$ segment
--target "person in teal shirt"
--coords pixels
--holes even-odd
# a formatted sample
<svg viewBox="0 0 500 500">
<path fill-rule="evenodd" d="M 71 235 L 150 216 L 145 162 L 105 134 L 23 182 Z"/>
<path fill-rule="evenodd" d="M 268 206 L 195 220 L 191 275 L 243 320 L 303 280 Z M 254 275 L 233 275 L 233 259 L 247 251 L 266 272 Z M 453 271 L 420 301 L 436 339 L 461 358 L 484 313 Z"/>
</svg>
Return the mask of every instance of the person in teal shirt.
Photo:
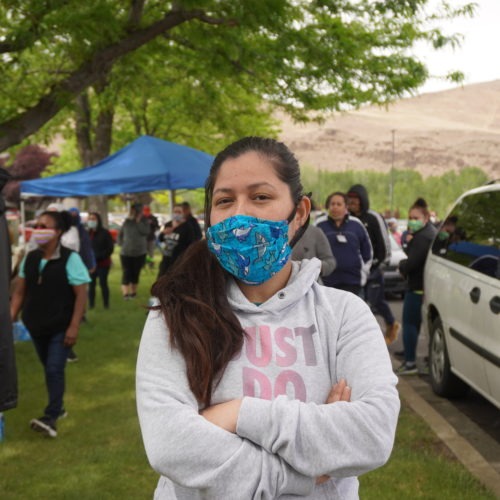
<svg viewBox="0 0 500 500">
<path fill-rule="evenodd" d="M 79 254 L 61 245 L 60 238 L 70 226 L 70 219 L 63 213 L 46 211 L 40 215 L 32 235 L 37 247 L 26 255 L 20 266 L 19 279 L 11 301 L 11 316 L 14 321 L 22 308 L 22 320 L 30 332 L 38 356 L 43 366 L 48 394 L 48 402 L 43 415 L 30 421 L 31 429 L 53 437 L 57 436 L 56 423 L 58 419 L 66 415 L 63 399 L 65 390 L 65 368 L 68 351 L 77 341 L 80 323 L 85 310 L 87 295 L 86 285 L 90 282 L 90 275 Z"/>
</svg>

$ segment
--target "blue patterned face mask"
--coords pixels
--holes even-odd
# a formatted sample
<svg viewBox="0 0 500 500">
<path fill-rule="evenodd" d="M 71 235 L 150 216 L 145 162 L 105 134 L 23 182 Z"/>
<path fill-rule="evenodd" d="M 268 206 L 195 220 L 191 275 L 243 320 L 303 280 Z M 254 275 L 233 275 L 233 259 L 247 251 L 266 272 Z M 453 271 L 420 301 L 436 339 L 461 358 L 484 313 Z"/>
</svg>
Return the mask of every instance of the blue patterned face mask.
<svg viewBox="0 0 500 500">
<path fill-rule="evenodd" d="M 273 221 L 242 215 L 237 215 L 228 218 L 207 229 L 206 234 L 209 249 L 217 258 L 222 267 L 238 279 L 247 284 L 254 285 L 262 284 L 282 269 L 289 259 L 291 250 L 288 240 L 288 220 Z"/>
</svg>

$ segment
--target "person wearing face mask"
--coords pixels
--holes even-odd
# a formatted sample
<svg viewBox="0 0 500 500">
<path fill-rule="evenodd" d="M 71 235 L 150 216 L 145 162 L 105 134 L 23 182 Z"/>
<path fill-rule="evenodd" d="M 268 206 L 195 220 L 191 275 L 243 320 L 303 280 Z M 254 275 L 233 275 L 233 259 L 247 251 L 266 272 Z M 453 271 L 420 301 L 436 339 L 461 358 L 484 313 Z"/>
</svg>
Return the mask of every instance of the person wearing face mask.
<svg viewBox="0 0 500 500">
<path fill-rule="evenodd" d="M 37 244 L 37 248 L 28 253 L 22 261 L 19 272 L 19 279 L 11 300 L 11 317 L 15 321 L 21 308 L 23 321 L 30 333 L 38 356 L 43 366 L 48 394 L 48 403 L 42 417 L 31 420 L 30 424 L 32 429 L 51 437 L 57 437 L 56 422 L 66 414 L 63 401 L 65 389 L 65 369 L 67 356 L 71 347 L 76 344 L 81 320 L 84 313 L 87 296 L 86 284 L 90 282 L 88 271 L 78 253 L 67 248 L 60 243 L 62 234 L 70 227 L 69 214 L 47 211 L 40 215 L 31 237 Z"/>
<path fill-rule="evenodd" d="M 332 273 L 323 277 L 324 285 L 351 292 L 357 295 L 361 294 L 363 286 L 366 282 L 372 259 L 373 253 L 368 233 L 360 220 L 348 213 L 346 194 L 339 192 L 334 192 L 328 196 L 325 205 L 328 211 L 328 219 L 320 223 L 316 226 L 323 231 L 327 238 L 334 256 L 337 263 L 336 267 Z"/>
<path fill-rule="evenodd" d="M 175 204 L 173 208 L 172 220 L 165 224 L 158 237 L 158 245 L 162 252 L 163 257 L 159 268 L 158 277 L 164 275 L 167 271 L 187 248 L 198 239 L 190 224 L 187 221 L 184 211 L 183 204 Z"/>
<path fill-rule="evenodd" d="M 148 221 L 143 214 L 143 207 L 141 203 L 136 203 L 131 206 L 129 214 L 122 226 L 118 236 L 118 244 L 121 246 L 120 257 L 123 273 L 122 274 L 122 295 L 125 300 L 135 299 L 141 271 L 146 261 L 147 247 L 147 237 L 150 231 L 150 226 Z"/>
<path fill-rule="evenodd" d="M 111 234 L 107 229 L 103 227 L 102 220 L 100 214 L 96 212 L 91 212 L 88 217 L 87 226 L 88 232 L 96 262 L 96 266 L 91 275 L 92 280 L 89 286 L 89 306 L 92 310 L 95 305 L 95 293 L 97 280 L 99 280 L 102 295 L 103 303 L 105 309 L 109 309 L 109 299 L 110 295 L 108 283 L 108 275 L 112 262 L 111 258 L 114 248 L 114 243 Z"/>
<path fill-rule="evenodd" d="M 399 262 L 399 271 L 407 281 L 408 288 L 405 294 L 403 306 L 402 325 L 403 330 L 404 362 L 395 372 L 400 375 L 409 375 L 418 373 L 416 362 L 416 351 L 421 323 L 421 311 L 424 289 L 423 279 L 425 262 L 429 249 L 436 234 L 437 230 L 430 221 L 429 212 L 426 201 L 419 197 L 411 207 L 409 212 L 407 245 L 405 251 L 409 257 Z"/>
<path fill-rule="evenodd" d="M 155 494 L 156 499 L 288 498 L 329 499 L 358 498 L 357 475 L 383 465 L 391 453 L 399 410 L 399 399 L 388 353 L 378 325 L 368 306 L 358 296 L 317 283 L 322 264 L 317 258 L 291 261 L 291 251 L 309 223 L 310 202 L 302 187 L 297 159 L 282 142 L 258 137 L 246 137 L 228 146 L 215 157 L 205 188 L 206 240 L 194 242 L 151 288 L 158 305 L 152 305 L 142 335 L 136 370 L 136 399 L 143 440 L 150 464 L 161 475 Z"/>
</svg>

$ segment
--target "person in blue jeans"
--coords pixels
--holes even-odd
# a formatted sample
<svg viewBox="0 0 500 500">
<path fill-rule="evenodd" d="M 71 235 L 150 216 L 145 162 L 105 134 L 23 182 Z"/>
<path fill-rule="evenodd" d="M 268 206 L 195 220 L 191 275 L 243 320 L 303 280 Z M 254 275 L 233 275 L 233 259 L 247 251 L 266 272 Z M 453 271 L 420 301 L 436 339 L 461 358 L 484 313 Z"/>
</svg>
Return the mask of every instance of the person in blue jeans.
<svg viewBox="0 0 500 500">
<path fill-rule="evenodd" d="M 32 335 L 34 347 L 43 366 L 48 394 L 48 403 L 41 417 L 31 420 L 30 425 L 32 429 L 53 438 L 57 436 L 56 423 L 58 419 L 66 415 L 64 404 L 66 358 L 71 347 L 76 344 L 81 320 L 84 313 L 87 296 L 86 284 L 90 282 L 89 273 L 79 254 L 60 244 L 61 235 L 70 227 L 69 216 L 58 212 L 44 212 L 40 216 L 31 236 L 38 246 L 26 255 L 20 266 L 19 279 L 11 301 L 11 316 L 14 321 L 22 307 L 22 320 Z"/>
<path fill-rule="evenodd" d="M 401 274 L 407 279 L 408 289 L 405 295 L 403 307 L 403 330 L 404 362 L 395 372 L 400 375 L 409 375 L 418 373 L 416 362 L 416 351 L 421 323 L 421 311 L 424 289 L 424 284 L 423 280 L 425 263 L 428 252 L 437 231 L 430 221 L 430 214 L 425 200 L 418 198 L 410 209 L 408 225 L 409 233 L 406 251 L 408 258 L 401 261 L 399 267 Z"/>
</svg>

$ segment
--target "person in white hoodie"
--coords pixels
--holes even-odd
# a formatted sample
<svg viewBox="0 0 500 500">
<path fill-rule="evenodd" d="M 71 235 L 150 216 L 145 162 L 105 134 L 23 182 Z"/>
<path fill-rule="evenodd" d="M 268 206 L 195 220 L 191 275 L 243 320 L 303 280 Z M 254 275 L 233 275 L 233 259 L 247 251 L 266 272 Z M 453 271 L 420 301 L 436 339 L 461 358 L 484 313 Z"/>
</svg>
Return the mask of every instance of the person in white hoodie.
<svg viewBox="0 0 500 500">
<path fill-rule="evenodd" d="M 150 464 L 161 476 L 155 491 L 155 499 L 293 499 L 358 499 L 358 476 L 385 464 L 392 450 L 400 404 L 388 352 L 379 326 L 367 305 L 356 295 L 317 284 L 321 263 L 316 259 L 291 262 L 291 248 L 307 226 L 311 202 L 303 193 L 298 162 L 285 145 L 269 138 L 247 137 L 232 144 L 216 156 L 206 183 L 205 217 L 207 239 L 192 244 L 166 275 L 155 283 L 152 290 L 158 305 L 149 312 L 139 348 L 136 376 L 137 409 L 145 448 Z"/>
</svg>

